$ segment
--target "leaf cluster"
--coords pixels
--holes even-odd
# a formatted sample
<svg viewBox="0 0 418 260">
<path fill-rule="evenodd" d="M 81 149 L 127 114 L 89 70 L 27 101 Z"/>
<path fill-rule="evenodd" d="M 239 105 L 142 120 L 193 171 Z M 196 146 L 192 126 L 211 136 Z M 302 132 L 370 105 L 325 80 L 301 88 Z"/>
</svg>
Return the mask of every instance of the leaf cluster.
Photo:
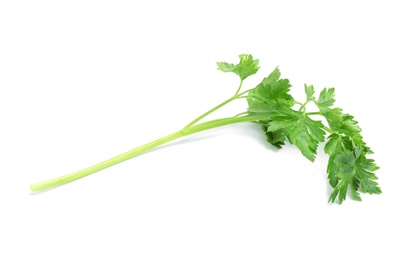
<svg viewBox="0 0 418 260">
<path fill-rule="evenodd" d="M 380 194 L 381 190 L 376 181 L 375 171 L 380 168 L 367 156 L 373 152 L 363 140 L 360 127 L 352 115 L 343 112 L 341 108 L 333 107 L 335 100 L 335 88 L 324 88 L 316 97 L 314 87 L 305 85 L 306 100 L 302 102 L 296 102 L 290 93 L 291 85 L 288 79 L 283 79 L 278 68 L 276 68 L 255 87 L 248 91 L 247 97 L 248 107 L 247 111 L 249 115 L 272 115 L 266 120 L 260 120 L 256 122 L 261 126 L 269 143 L 280 149 L 288 142 L 295 145 L 308 160 L 314 161 L 316 157 L 319 143 L 326 141 L 324 152 L 329 155 L 327 170 L 329 182 L 333 189 L 329 199 L 332 203 L 338 199 L 340 203 L 344 201 L 349 193 L 354 200 L 361 200 L 360 192 L 371 194 Z M 223 62 L 218 63 L 218 69 L 225 72 L 234 72 L 242 80 L 258 71 L 258 60 L 253 60 L 252 55 L 240 55 L 240 63 L 236 65 Z M 313 102 L 319 111 L 307 112 L 306 105 Z M 318 115 L 322 116 L 323 120 L 316 119 Z"/>
</svg>

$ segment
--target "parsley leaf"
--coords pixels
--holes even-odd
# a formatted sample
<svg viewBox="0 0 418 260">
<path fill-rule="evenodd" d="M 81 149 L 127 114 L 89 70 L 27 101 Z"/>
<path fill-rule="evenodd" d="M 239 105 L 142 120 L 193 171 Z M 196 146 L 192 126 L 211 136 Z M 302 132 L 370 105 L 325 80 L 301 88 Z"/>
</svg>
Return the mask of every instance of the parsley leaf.
<svg viewBox="0 0 418 260">
<path fill-rule="evenodd" d="M 217 62 L 218 68 L 220 71 L 227 72 L 232 72 L 238 75 L 242 81 L 248 77 L 254 74 L 258 71 L 259 68 L 258 63 L 259 65 L 259 61 L 258 59 L 254 60 L 252 56 L 253 55 L 244 54 L 240 55 L 239 54 L 240 62 L 236 65 L 235 65 L 231 63 L 221 62 Z"/>
<path fill-rule="evenodd" d="M 265 132 L 266 140 L 275 147 L 279 149 L 281 149 L 285 143 L 284 143 L 286 138 L 285 133 L 286 132 L 278 130 L 274 131 L 269 131 L 269 123 L 272 121 L 261 121 L 258 123 L 262 126 L 262 130 Z"/>
<path fill-rule="evenodd" d="M 284 108 L 293 106 L 294 102 L 293 97 L 289 93 L 291 86 L 288 79 L 281 79 L 280 76 L 281 74 L 278 68 L 275 68 L 269 75 L 269 76 L 265 78 L 254 88 L 249 91 L 247 101 L 249 106 L 247 111 L 251 114 L 269 113 L 274 112 L 280 112 Z"/>
<path fill-rule="evenodd" d="M 310 161 L 314 161 L 317 153 L 317 149 L 319 142 L 324 142 L 325 131 L 321 129 L 323 128 L 323 124 L 319 121 L 313 120 L 307 116 L 303 115 L 298 122 L 295 127 L 290 129 L 290 141 L 297 146 L 304 156 L 310 160 Z"/>
<path fill-rule="evenodd" d="M 313 94 L 314 96 L 315 90 L 314 92 L 314 87 L 312 85 L 308 86 L 305 83 L 305 92 L 307 97 L 307 101 L 313 101 L 314 99 Z"/>
<path fill-rule="evenodd" d="M 261 83 L 257 85 L 254 89 L 251 90 L 249 97 L 256 101 L 260 102 L 264 102 L 277 103 L 280 107 L 281 105 L 291 107 L 294 103 L 294 99 L 289 93 L 291 86 L 288 79 L 280 79 L 281 74 L 278 68 L 275 68 L 269 75 L 269 76 L 263 79 Z"/>
<path fill-rule="evenodd" d="M 320 93 L 318 100 L 315 102 L 322 113 L 329 111 L 329 108 L 333 105 L 335 101 L 334 92 L 334 88 L 326 89 L 325 87 Z"/>
<path fill-rule="evenodd" d="M 346 198 L 347 191 L 350 190 L 351 196 L 354 200 L 362 200 L 358 191 L 371 194 L 380 194 L 381 190 L 376 181 L 377 177 L 374 172 L 379 168 L 375 163 L 373 159 L 368 159 L 360 148 L 356 148 L 354 151 L 342 152 L 336 151 L 336 155 L 330 157 L 328 169 L 329 174 L 330 184 L 334 187 L 334 191 L 331 194 L 330 201 L 334 202 L 338 195 L 339 202 L 342 203 Z"/>
<path fill-rule="evenodd" d="M 323 125 L 321 121 L 312 120 L 311 118 L 304 113 L 296 111 L 292 111 L 294 112 L 286 116 L 279 116 L 274 118 L 269 124 L 268 131 L 273 132 L 280 130 L 286 130 L 286 135 L 291 143 L 296 145 L 305 157 L 311 161 L 314 161 L 317 153 L 317 149 L 319 142 L 323 142 L 325 138 L 325 131 L 322 129 Z"/>
<path fill-rule="evenodd" d="M 269 75 L 269 76 L 263 79 L 261 83 L 260 83 L 248 93 L 247 101 L 249 106 L 247 110 L 250 115 L 270 114 L 273 113 L 277 116 L 288 115 L 293 111 L 290 107 L 294 104 L 294 99 L 289 93 L 291 87 L 289 80 L 280 78 L 281 74 L 277 66 Z M 259 121 L 266 136 L 267 141 L 277 148 L 281 149 L 284 144 L 286 134 L 285 131 L 277 129 L 273 131 L 271 124 L 272 120 L 265 120 L 263 121 Z"/>
<path fill-rule="evenodd" d="M 333 202 L 338 198 L 340 203 L 346 199 L 347 192 L 350 192 L 352 199 L 361 201 L 360 192 L 378 195 L 381 191 L 376 182 L 377 177 L 374 173 L 378 168 L 373 159 L 368 159 L 365 155 L 373 153 L 363 140 L 361 133 L 361 129 L 352 115 L 345 113 L 339 108 L 331 108 L 335 101 L 334 94 L 334 89 L 324 89 L 320 94 L 316 104 L 327 121 L 332 131 L 324 148 L 325 153 L 330 154 L 327 170 L 329 182 L 334 189 L 330 197 L 330 201 Z"/>
</svg>

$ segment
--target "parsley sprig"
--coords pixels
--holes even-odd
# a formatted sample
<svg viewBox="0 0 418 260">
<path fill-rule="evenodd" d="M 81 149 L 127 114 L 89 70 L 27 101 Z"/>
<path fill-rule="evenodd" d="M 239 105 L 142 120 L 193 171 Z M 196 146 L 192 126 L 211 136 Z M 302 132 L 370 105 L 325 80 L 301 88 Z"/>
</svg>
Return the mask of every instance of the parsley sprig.
<svg viewBox="0 0 418 260">
<path fill-rule="evenodd" d="M 324 152 L 329 155 L 327 171 L 329 182 L 333 189 L 328 201 L 342 203 L 349 193 L 353 199 L 361 201 L 360 192 L 371 194 L 380 194 L 381 190 L 376 182 L 377 178 L 375 172 L 378 168 L 373 159 L 367 158 L 372 152 L 363 140 L 360 128 L 352 115 L 344 113 L 342 109 L 333 107 L 335 102 L 334 88 L 325 88 L 316 97 L 314 87 L 305 85 L 306 100 L 298 102 L 289 94 L 291 87 L 288 79 L 281 78 L 281 73 L 277 67 L 255 87 L 244 91 L 241 90 L 244 79 L 258 72 L 259 66 L 259 59 L 253 59 L 252 55 L 242 54 L 238 64 L 219 62 L 217 63 L 219 71 L 236 73 L 240 80 L 239 85 L 234 95 L 190 122 L 183 129 L 85 169 L 53 179 L 30 185 L 31 190 L 37 191 L 68 183 L 139 155 L 149 150 L 179 138 L 218 127 L 243 122 L 254 122 L 260 125 L 269 143 L 280 149 L 288 142 L 295 145 L 308 160 L 314 161 L 316 157 L 319 143 L 326 141 Z M 248 103 L 247 110 L 230 117 L 202 122 L 207 116 L 231 102 L 239 99 L 246 99 Z M 314 103 L 318 111 L 308 111 L 306 105 L 310 103 Z M 324 120 L 317 120 L 310 118 L 314 116 L 322 116 Z"/>
</svg>

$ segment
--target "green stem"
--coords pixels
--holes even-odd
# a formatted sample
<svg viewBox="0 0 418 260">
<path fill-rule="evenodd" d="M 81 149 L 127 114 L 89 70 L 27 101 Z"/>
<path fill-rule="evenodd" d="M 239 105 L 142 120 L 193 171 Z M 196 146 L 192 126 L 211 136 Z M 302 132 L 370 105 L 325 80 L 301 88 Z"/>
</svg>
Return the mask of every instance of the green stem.
<svg viewBox="0 0 418 260">
<path fill-rule="evenodd" d="M 203 114 L 192 121 L 184 127 L 184 130 L 186 130 L 190 128 L 195 124 L 202 119 L 220 108 L 229 103 L 237 98 L 237 95 L 234 95 L 234 96 L 221 103 Z"/>
<path fill-rule="evenodd" d="M 323 129 L 329 133 L 331 134 L 335 132 L 333 131 L 329 128 L 325 126 L 323 126 Z"/>
<path fill-rule="evenodd" d="M 232 117 L 234 117 L 234 118 L 244 115 L 248 115 L 248 112 L 243 112 L 239 113 Z"/>
<path fill-rule="evenodd" d="M 81 178 L 96 172 L 132 158 L 149 150 L 163 144 L 176 139 L 185 135 L 180 131 L 161 138 L 139 147 L 107 160 L 87 168 L 56 178 L 48 180 L 43 182 L 37 183 L 30 185 L 30 189 L 33 191 L 37 191 L 48 188 L 67 183 Z"/>
<path fill-rule="evenodd" d="M 223 126 L 237 123 L 246 122 L 265 120 L 269 119 L 277 114 L 262 114 L 260 115 L 247 116 L 239 117 L 233 117 L 218 119 L 213 120 L 202 123 L 194 126 L 188 130 L 187 131 L 188 134 L 192 134 L 211 129 Z"/>
<path fill-rule="evenodd" d="M 301 107 L 299 109 L 300 113 L 301 111 L 306 112 L 306 105 L 310 102 L 308 101 L 304 102 L 306 103 L 301 104 Z"/>
<path fill-rule="evenodd" d="M 308 112 L 305 114 L 310 115 L 324 115 L 322 113 L 318 111 L 319 112 Z"/>
<path fill-rule="evenodd" d="M 173 133 L 136 148 L 117 156 L 92 166 L 60 177 L 37 183 L 30 185 L 30 189 L 33 191 L 38 191 L 54 187 L 60 185 L 65 184 L 84 177 L 109 167 L 135 157 L 161 145 L 179 138 L 214 128 L 237 123 L 253 121 L 264 120 L 269 118 L 274 115 L 270 114 L 271 115 L 265 115 L 249 116 L 234 118 L 226 118 L 208 121 Z"/>
<path fill-rule="evenodd" d="M 195 119 L 185 126 L 184 129 L 185 130 L 189 129 L 191 127 L 202 119 L 204 118 L 215 111 L 229 103 L 237 99 L 244 98 L 246 98 L 242 95 L 248 93 L 251 89 L 245 91 L 241 93 L 239 93 L 240 89 L 241 89 L 242 83 L 243 82 L 241 79 L 239 87 L 237 91 L 234 96 L 228 99 L 211 109 Z"/>
<path fill-rule="evenodd" d="M 235 94 L 234 96 L 237 96 L 240 91 L 242 86 L 243 81 L 241 78 L 240 83 L 238 89 Z"/>
</svg>

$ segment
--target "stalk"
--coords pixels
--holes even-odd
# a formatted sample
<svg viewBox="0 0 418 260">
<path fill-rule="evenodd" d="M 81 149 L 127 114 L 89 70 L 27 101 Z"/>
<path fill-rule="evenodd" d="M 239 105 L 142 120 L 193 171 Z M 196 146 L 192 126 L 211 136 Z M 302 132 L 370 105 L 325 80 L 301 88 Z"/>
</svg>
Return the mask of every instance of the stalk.
<svg viewBox="0 0 418 260">
<path fill-rule="evenodd" d="M 78 171 L 42 182 L 29 185 L 32 191 L 38 191 L 67 183 L 82 178 L 91 174 L 119 163 L 130 159 L 136 156 L 163 144 L 184 136 L 186 136 L 180 131 L 179 131 L 153 141 L 142 146 L 136 148 L 124 153 L 92 166 Z"/>
<path fill-rule="evenodd" d="M 33 191 L 38 191 L 46 189 L 65 184 L 84 177 L 114 165 L 135 157 L 161 145 L 186 136 L 208 130 L 214 128 L 237 123 L 253 121 L 264 120 L 270 118 L 273 114 L 268 114 L 264 115 L 225 118 L 213 120 L 192 126 L 187 129 L 183 129 L 163 137 L 119 155 L 102 162 L 89 167 L 60 177 L 37 183 L 31 184 L 29 188 Z"/>
<path fill-rule="evenodd" d="M 245 91 L 241 93 L 239 93 L 240 90 L 242 85 L 242 81 L 241 81 L 238 89 L 235 95 L 223 102 L 206 112 L 192 121 L 184 127 L 184 130 L 186 130 L 190 128 L 198 122 L 210 114 L 229 103 L 237 99 L 243 98 L 245 96 L 242 96 L 250 91 L 250 90 Z"/>
</svg>

